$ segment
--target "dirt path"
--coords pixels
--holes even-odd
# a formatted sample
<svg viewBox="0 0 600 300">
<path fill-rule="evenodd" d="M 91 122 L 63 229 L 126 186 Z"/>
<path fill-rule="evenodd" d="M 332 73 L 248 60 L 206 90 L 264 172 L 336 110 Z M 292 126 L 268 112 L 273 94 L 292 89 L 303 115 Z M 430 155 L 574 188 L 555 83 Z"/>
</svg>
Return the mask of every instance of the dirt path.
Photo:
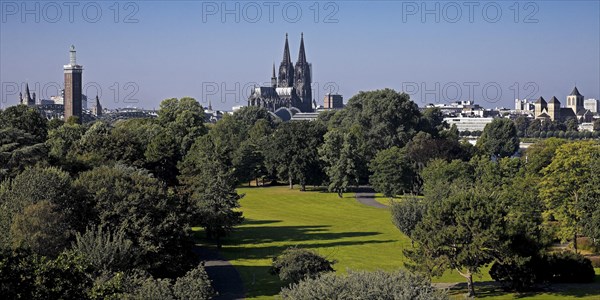
<svg viewBox="0 0 600 300">
<path fill-rule="evenodd" d="M 382 209 L 386 209 L 389 208 L 388 206 L 380 203 L 375 200 L 375 192 L 372 188 L 368 187 L 362 187 L 357 190 L 355 194 L 355 199 L 356 197 L 357 201 L 365 205 L 373 207 Z"/>
<path fill-rule="evenodd" d="M 205 269 L 212 281 L 213 287 L 218 293 L 218 296 L 212 299 L 222 300 L 237 299 L 244 299 L 244 286 L 238 271 L 225 259 L 215 250 L 204 247 L 195 247 L 194 252 L 199 256 L 201 260 L 205 262 Z"/>
</svg>

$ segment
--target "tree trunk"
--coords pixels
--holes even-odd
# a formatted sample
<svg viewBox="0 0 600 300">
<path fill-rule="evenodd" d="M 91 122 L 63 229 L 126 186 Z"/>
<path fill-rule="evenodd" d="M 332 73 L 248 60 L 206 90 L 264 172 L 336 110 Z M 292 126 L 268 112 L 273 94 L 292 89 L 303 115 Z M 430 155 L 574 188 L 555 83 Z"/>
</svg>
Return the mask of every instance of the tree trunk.
<svg viewBox="0 0 600 300">
<path fill-rule="evenodd" d="M 339 198 L 343 198 L 343 192 L 339 191 L 338 190 L 338 194 L 337 192 Z"/>
<path fill-rule="evenodd" d="M 289 177 L 289 188 L 292 189 L 293 189 L 293 181 L 291 177 Z"/>
<path fill-rule="evenodd" d="M 473 281 L 472 276 L 472 275 L 469 271 L 467 279 L 467 284 L 468 292 L 467 296 L 473 298 L 475 297 L 475 293 Z"/>
<path fill-rule="evenodd" d="M 476 297 L 475 296 L 474 283 L 473 285 L 472 273 L 471 271 L 467 271 L 467 273 L 463 273 L 457 268 L 458 273 L 465 278 L 466 278 L 467 282 L 467 289 L 468 287 L 467 297 L 472 298 Z"/>
<path fill-rule="evenodd" d="M 222 247 L 221 240 L 219 236 L 216 237 L 217 249 L 219 249 L 219 251 Z"/>
<path fill-rule="evenodd" d="M 578 253 L 577 237 L 577 233 L 574 233 L 573 245 L 574 247 L 575 253 Z"/>
<path fill-rule="evenodd" d="M 306 187 L 304 183 L 302 183 L 301 186 L 301 191 L 304 191 L 302 192 L 306 191 Z"/>
</svg>

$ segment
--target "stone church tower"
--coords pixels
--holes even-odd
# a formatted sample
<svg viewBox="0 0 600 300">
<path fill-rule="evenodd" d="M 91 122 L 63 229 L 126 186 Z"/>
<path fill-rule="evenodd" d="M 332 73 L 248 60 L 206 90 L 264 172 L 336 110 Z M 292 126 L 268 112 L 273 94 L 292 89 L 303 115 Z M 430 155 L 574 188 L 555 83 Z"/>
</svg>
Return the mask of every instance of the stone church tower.
<svg viewBox="0 0 600 300">
<path fill-rule="evenodd" d="M 298 105 L 299 109 L 304 112 L 308 112 L 312 111 L 312 106 L 311 71 L 311 67 L 306 58 L 303 36 L 302 32 L 299 54 L 298 59 L 295 66 L 295 82 L 294 86 L 297 94 L 301 101 Z"/>
<path fill-rule="evenodd" d="M 291 59 L 288 41 L 288 36 L 286 32 L 286 37 L 285 42 L 283 59 L 280 65 L 279 72 L 279 76 L 278 87 L 292 87 L 294 82 L 294 68 Z"/>
<path fill-rule="evenodd" d="M 574 113 L 574 114 L 578 114 L 580 111 L 584 109 L 584 96 L 580 94 L 576 86 L 574 88 L 569 96 L 567 96 L 567 107 L 572 109 Z"/>
</svg>

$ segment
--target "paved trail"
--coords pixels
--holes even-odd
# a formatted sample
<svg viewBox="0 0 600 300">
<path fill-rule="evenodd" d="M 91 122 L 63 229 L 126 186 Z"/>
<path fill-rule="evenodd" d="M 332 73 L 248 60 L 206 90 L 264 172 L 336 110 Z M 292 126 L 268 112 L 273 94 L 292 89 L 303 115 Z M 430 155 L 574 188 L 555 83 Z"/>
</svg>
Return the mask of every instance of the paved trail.
<svg viewBox="0 0 600 300">
<path fill-rule="evenodd" d="M 213 287 L 219 294 L 217 297 L 213 298 L 219 300 L 240 299 L 244 299 L 244 286 L 240 276 L 237 270 L 215 250 L 204 247 L 194 247 L 194 252 L 199 256 L 201 260 L 205 262 L 205 269 L 212 281 Z"/>
<path fill-rule="evenodd" d="M 389 207 L 388 206 L 380 203 L 375 200 L 375 192 L 372 188 L 368 187 L 360 187 L 356 192 L 355 196 L 358 202 L 359 202 L 365 205 L 377 208 L 383 209 L 387 209 Z"/>
</svg>

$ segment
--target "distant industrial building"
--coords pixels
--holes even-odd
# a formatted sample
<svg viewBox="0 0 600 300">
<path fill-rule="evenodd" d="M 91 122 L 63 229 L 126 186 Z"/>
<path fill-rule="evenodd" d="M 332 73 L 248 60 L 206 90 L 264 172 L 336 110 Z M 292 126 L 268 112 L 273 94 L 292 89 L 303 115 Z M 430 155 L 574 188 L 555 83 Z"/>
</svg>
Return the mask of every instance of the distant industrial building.
<svg viewBox="0 0 600 300">
<path fill-rule="evenodd" d="M 83 117 L 82 112 L 82 76 L 83 66 L 76 64 L 76 54 L 75 47 L 71 45 L 70 54 L 70 62 L 68 65 L 64 65 L 64 86 L 65 90 L 64 95 L 64 119 L 67 120 L 72 116 L 78 117 L 81 123 Z"/>
<path fill-rule="evenodd" d="M 591 111 L 593 113 L 597 113 L 600 111 L 598 110 L 599 104 L 599 100 L 593 99 L 587 99 L 585 100 L 584 101 L 584 108 Z"/>
<path fill-rule="evenodd" d="M 483 131 L 486 125 L 492 122 L 495 119 L 491 117 L 484 118 L 482 117 L 451 117 L 449 118 L 444 118 L 444 121 L 451 126 L 455 124 L 457 128 L 460 132 L 467 131 Z"/>
<path fill-rule="evenodd" d="M 325 95 L 324 100 L 324 108 L 327 109 L 340 109 L 344 108 L 343 99 L 342 95 L 329 93 Z"/>
</svg>

